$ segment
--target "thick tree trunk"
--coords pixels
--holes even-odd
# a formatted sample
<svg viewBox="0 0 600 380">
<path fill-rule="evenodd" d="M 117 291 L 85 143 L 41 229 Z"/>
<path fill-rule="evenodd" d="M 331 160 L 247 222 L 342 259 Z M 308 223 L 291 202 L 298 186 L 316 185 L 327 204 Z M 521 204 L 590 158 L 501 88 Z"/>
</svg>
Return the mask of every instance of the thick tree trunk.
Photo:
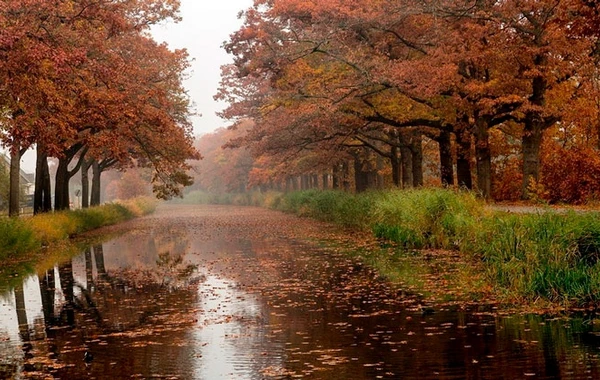
<svg viewBox="0 0 600 380">
<path fill-rule="evenodd" d="M 442 186 L 454 186 L 454 169 L 452 153 L 451 134 L 447 131 L 442 131 L 437 139 L 439 147 L 440 163 L 440 170 L 441 180 Z"/>
<path fill-rule="evenodd" d="M 410 148 L 412 155 L 412 162 L 413 184 L 414 187 L 419 187 L 423 186 L 424 181 L 423 166 L 423 157 L 422 136 L 419 134 L 415 134 L 411 141 Z"/>
<path fill-rule="evenodd" d="M 312 178 L 311 183 L 311 188 L 314 189 L 318 189 L 319 187 L 319 183 L 318 174 L 314 174 L 310 177 Z"/>
<path fill-rule="evenodd" d="M 345 191 L 350 191 L 351 189 L 350 174 L 350 166 L 348 161 L 344 161 L 341 166 L 341 181 L 342 189 Z"/>
<path fill-rule="evenodd" d="M 82 151 L 83 143 L 77 143 L 70 148 L 64 153 L 64 157 L 59 158 L 59 162 L 56 173 L 55 192 L 55 210 L 65 210 L 70 208 L 69 181 L 80 169 L 85 158 L 87 148 L 84 147 Z M 72 160 L 76 157 L 77 153 L 80 153 L 77 163 L 70 171 L 69 166 Z"/>
<path fill-rule="evenodd" d="M 54 209 L 58 211 L 62 210 L 66 210 L 70 208 L 69 189 L 69 172 L 68 167 L 70 159 L 60 157 L 56 173 L 55 182 L 55 190 L 54 194 L 55 196 Z"/>
<path fill-rule="evenodd" d="M 363 164 L 359 158 L 357 157 L 354 161 L 355 186 L 356 193 L 363 192 L 367 190 L 369 185 L 368 173 L 369 172 L 363 169 Z"/>
<path fill-rule="evenodd" d="M 330 175 L 327 173 L 323 174 L 322 175 L 322 189 L 324 190 L 328 190 L 329 188 L 329 179 Z"/>
<path fill-rule="evenodd" d="M 492 187 L 492 183 L 491 152 L 490 148 L 488 123 L 485 119 L 481 118 L 476 120 L 475 131 L 475 145 L 477 168 L 477 181 L 478 189 L 482 197 L 489 199 L 491 195 Z"/>
<path fill-rule="evenodd" d="M 400 147 L 401 157 L 401 161 L 402 183 L 402 188 L 409 188 L 413 187 L 414 183 L 413 170 L 413 158 L 411 149 L 407 145 L 403 145 Z"/>
<path fill-rule="evenodd" d="M 99 206 L 101 201 L 101 175 L 102 171 L 98 162 L 94 160 L 92 164 L 92 182 L 90 202 L 90 206 Z"/>
<path fill-rule="evenodd" d="M 540 122 L 532 120 L 526 120 L 525 124 L 524 133 L 522 139 L 523 170 L 522 199 L 529 199 L 529 191 L 528 189 L 532 182 L 539 182 L 540 153 L 543 134 L 543 127 Z"/>
<path fill-rule="evenodd" d="M 538 112 L 531 111 L 526 116 L 522 140 L 523 175 L 522 190 L 522 199 L 529 199 L 529 186 L 534 182 L 539 182 L 540 152 L 544 129 L 554 124 L 550 119 L 546 119 Z M 545 95 L 547 88 L 547 81 L 542 75 L 536 76 L 532 79 L 532 94 L 529 99 L 531 103 L 541 108 L 545 106 Z M 543 66 L 547 60 L 544 55 L 539 54 L 535 56 L 534 61 L 536 65 Z"/>
<path fill-rule="evenodd" d="M 310 177 L 307 175 L 305 174 L 301 176 L 301 190 L 308 190 L 310 187 Z"/>
<path fill-rule="evenodd" d="M 456 133 L 457 141 L 457 178 L 459 187 L 471 190 L 473 187 L 471 167 L 471 134 L 465 129 L 464 129 Z"/>
<path fill-rule="evenodd" d="M 19 147 L 11 150 L 11 158 L 9 180 L 10 181 L 9 188 L 9 216 L 14 217 L 18 217 L 20 210 L 20 163 L 21 157 L 20 148 Z"/>
<path fill-rule="evenodd" d="M 52 210 L 51 189 L 50 172 L 49 174 L 48 160 L 43 148 L 38 144 L 37 148 L 36 169 L 34 199 L 34 214 L 49 212 Z"/>
<path fill-rule="evenodd" d="M 333 166 L 332 175 L 332 189 L 337 190 L 339 190 L 341 186 L 340 166 L 341 165 L 337 164 Z"/>
<path fill-rule="evenodd" d="M 93 160 L 86 160 L 82 163 L 81 172 L 81 179 L 82 187 L 81 191 L 82 203 L 82 208 L 89 208 L 90 204 L 90 193 L 89 170 L 92 165 Z"/>
<path fill-rule="evenodd" d="M 395 187 L 401 187 L 401 181 L 402 169 L 401 164 L 400 151 L 397 146 L 391 146 L 390 155 L 390 162 L 392 170 L 392 181 Z"/>
</svg>

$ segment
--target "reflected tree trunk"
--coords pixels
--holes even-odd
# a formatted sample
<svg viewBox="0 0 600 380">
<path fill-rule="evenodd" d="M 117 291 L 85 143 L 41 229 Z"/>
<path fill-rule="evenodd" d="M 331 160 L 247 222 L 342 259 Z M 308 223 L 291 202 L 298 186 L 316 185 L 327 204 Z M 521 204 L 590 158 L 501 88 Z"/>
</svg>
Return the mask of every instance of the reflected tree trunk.
<svg viewBox="0 0 600 380">
<path fill-rule="evenodd" d="M 61 318 L 68 326 L 75 327 L 74 290 L 74 279 L 73 275 L 72 260 L 59 267 L 59 274 L 61 287 L 63 294 L 65 298 L 65 304 L 61 313 Z"/>
<path fill-rule="evenodd" d="M 93 287 L 93 265 L 91 247 L 87 247 L 84 252 L 85 263 L 86 271 L 86 290 L 91 291 Z"/>
<path fill-rule="evenodd" d="M 29 342 L 31 338 L 30 335 L 26 312 L 26 307 L 24 294 L 23 283 L 21 283 L 14 288 L 15 299 L 15 303 L 17 318 L 19 329 L 19 333 L 21 340 L 25 343 Z"/>
<path fill-rule="evenodd" d="M 55 323 L 54 311 L 55 303 L 55 277 L 54 268 L 47 271 L 38 279 L 39 283 L 44 319 L 47 332 Z"/>
<path fill-rule="evenodd" d="M 98 279 L 101 281 L 106 282 L 108 279 L 107 273 L 105 267 L 103 251 L 103 245 L 99 244 L 93 247 L 94 258 L 96 265 L 98 275 Z"/>
</svg>

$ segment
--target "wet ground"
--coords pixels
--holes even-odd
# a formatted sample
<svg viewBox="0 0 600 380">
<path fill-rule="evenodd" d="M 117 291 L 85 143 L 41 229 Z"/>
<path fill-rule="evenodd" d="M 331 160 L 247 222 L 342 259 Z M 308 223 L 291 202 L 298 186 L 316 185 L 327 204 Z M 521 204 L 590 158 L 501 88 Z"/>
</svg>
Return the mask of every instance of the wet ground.
<svg viewBox="0 0 600 380">
<path fill-rule="evenodd" d="M 600 320 L 591 314 L 558 319 L 531 315 L 498 315 L 491 306 L 431 304 L 404 290 L 390 287 L 367 267 L 340 252 L 358 240 L 324 224 L 262 209 L 212 206 L 162 206 L 154 214 L 105 231 L 127 230 L 121 237 L 88 247 L 79 255 L 26 278 L 13 289 L 0 296 L 0 378 L 123 379 L 133 378 L 194 379 L 515 379 L 600 379 Z"/>
</svg>

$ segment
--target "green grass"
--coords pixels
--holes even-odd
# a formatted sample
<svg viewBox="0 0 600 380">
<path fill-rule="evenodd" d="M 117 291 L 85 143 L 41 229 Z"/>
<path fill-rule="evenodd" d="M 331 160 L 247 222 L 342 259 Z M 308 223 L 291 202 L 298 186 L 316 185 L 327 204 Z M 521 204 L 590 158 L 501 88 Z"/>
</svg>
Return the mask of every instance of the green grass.
<svg viewBox="0 0 600 380">
<path fill-rule="evenodd" d="M 113 203 L 91 208 L 36 215 L 31 217 L 16 218 L 0 218 L 0 261 L 17 258 L 28 252 L 63 241 L 72 236 L 104 226 L 114 224 L 142 215 L 152 212 L 156 206 L 156 201 L 145 198 L 140 198 L 119 203 Z"/>
</svg>

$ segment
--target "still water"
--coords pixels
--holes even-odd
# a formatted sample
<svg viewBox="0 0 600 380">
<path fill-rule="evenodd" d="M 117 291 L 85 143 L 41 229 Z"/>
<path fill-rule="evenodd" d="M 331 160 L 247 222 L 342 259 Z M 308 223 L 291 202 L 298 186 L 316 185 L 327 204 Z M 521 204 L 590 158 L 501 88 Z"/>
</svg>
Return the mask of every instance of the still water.
<svg viewBox="0 0 600 380">
<path fill-rule="evenodd" d="M 391 288 L 365 267 L 314 240 L 291 238 L 283 229 L 290 223 L 308 223 L 288 216 L 253 209 L 204 208 L 160 211 L 117 239 L 90 246 L 74 258 L 27 277 L 15 287 L 0 296 L 0 378 L 123 379 L 295 379 L 600 379 L 600 320 L 591 315 L 557 318 L 528 315 L 500 316 L 487 306 L 422 305 L 415 296 Z"/>
</svg>

